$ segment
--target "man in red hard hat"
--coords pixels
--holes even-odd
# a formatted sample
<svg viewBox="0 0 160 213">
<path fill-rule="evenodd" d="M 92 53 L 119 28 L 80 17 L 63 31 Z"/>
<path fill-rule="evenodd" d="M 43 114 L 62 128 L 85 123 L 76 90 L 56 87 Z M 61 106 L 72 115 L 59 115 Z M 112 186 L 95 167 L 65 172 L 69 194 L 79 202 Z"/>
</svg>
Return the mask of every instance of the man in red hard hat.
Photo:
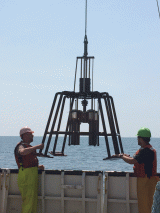
<svg viewBox="0 0 160 213">
<path fill-rule="evenodd" d="M 156 151 L 150 144 L 151 133 L 149 129 L 144 127 L 143 127 L 138 131 L 137 135 L 138 145 L 142 146 L 141 147 L 134 155 L 133 157 L 129 157 L 131 156 L 124 154 L 122 154 L 114 155 L 121 158 L 126 162 L 130 164 L 134 164 L 134 168 L 133 166 L 135 176 L 137 177 L 137 189 L 138 205 L 139 213 L 151 213 L 151 209 L 153 201 L 153 197 L 156 185 L 159 178 L 155 175 L 157 175 L 157 160 Z"/>
<path fill-rule="evenodd" d="M 38 162 L 36 150 L 39 149 L 43 149 L 44 145 L 40 144 L 35 146 L 31 146 L 30 143 L 33 142 L 33 134 L 34 132 L 27 126 L 20 129 L 20 136 L 22 140 L 16 146 L 14 151 L 16 162 L 18 166 L 19 170 L 18 177 L 18 183 L 19 189 L 21 193 L 23 203 L 22 206 L 22 213 L 36 213 L 37 211 L 38 191 L 38 168 L 44 170 L 44 166 L 42 165 L 38 165 Z"/>
</svg>

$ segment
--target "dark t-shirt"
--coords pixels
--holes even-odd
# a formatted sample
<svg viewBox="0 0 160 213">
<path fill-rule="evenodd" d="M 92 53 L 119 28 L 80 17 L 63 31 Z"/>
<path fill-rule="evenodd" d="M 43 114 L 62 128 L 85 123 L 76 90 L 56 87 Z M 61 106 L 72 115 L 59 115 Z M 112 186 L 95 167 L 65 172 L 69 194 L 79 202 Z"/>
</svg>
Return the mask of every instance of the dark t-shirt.
<svg viewBox="0 0 160 213">
<path fill-rule="evenodd" d="M 144 164 L 145 174 L 147 174 L 147 177 L 153 176 L 152 175 L 153 162 L 154 158 L 154 152 L 149 148 L 141 148 L 139 153 L 137 155 L 133 156 L 134 160 L 135 158 L 139 164 L 145 163 Z"/>
</svg>

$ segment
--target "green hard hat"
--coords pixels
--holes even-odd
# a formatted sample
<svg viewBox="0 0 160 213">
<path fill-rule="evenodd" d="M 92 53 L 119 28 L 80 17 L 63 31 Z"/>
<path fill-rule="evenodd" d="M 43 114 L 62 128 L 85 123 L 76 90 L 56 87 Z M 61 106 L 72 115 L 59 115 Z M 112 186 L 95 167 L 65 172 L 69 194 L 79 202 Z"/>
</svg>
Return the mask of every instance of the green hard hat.
<svg viewBox="0 0 160 213">
<path fill-rule="evenodd" d="M 150 138 L 151 137 L 151 133 L 149 129 L 144 127 L 143 127 L 140 129 L 139 130 L 137 134 L 137 136 L 144 137 L 149 137 Z"/>
</svg>

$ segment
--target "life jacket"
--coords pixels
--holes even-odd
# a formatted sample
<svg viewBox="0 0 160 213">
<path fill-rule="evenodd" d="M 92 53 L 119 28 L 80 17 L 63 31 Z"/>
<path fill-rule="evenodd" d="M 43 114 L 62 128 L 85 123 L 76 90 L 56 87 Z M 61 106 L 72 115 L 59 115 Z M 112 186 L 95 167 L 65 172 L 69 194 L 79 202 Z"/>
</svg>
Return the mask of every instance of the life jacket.
<svg viewBox="0 0 160 213">
<path fill-rule="evenodd" d="M 144 163 L 140 164 L 139 163 L 135 163 L 133 169 L 134 169 L 134 173 L 136 176 L 137 177 L 145 177 L 146 175 L 144 166 L 146 165 Z M 145 148 L 148 148 L 154 152 L 154 159 L 152 163 L 153 164 L 152 171 L 152 176 L 156 176 L 157 174 L 157 161 L 156 150 L 149 144 L 150 145 L 146 145 Z M 140 152 L 140 148 L 135 154 L 136 155 Z"/>
<path fill-rule="evenodd" d="M 36 167 L 37 166 L 38 168 L 38 160 L 36 154 L 36 152 L 35 151 L 31 153 L 26 155 L 22 155 L 18 154 L 17 153 L 18 146 L 22 145 L 25 148 L 32 147 L 32 146 L 28 144 L 24 144 L 23 141 L 22 141 L 18 143 L 15 148 L 14 153 L 16 162 L 18 166 L 19 169 L 22 166 L 24 168 Z"/>
</svg>

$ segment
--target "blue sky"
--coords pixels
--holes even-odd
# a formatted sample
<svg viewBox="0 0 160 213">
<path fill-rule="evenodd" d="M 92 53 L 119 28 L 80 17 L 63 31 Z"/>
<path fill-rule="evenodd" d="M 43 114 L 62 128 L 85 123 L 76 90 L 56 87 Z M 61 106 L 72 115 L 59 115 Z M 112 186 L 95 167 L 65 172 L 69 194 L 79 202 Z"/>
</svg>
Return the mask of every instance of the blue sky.
<svg viewBox="0 0 160 213">
<path fill-rule="evenodd" d="M 76 61 L 76 56 L 83 56 L 83 44 L 85 28 L 84 22 L 85 0 L 58 0 L 36 1 L 4 0 L 0 2 L 0 60 L 1 114 L 0 135 L 9 136 L 18 135 L 21 127 L 28 125 L 35 131 L 35 135 L 42 136 L 44 132 L 53 99 L 56 92 L 73 90 L 74 76 Z M 94 69 L 94 91 L 108 92 L 114 99 L 120 131 L 122 137 L 134 137 L 140 127 L 144 126 L 150 128 L 153 137 L 160 137 L 160 74 L 159 70 L 160 66 L 160 23 L 156 1 L 145 0 L 147 1 L 131 0 L 128 1 L 112 0 L 88 0 L 88 21 L 87 34 L 89 43 L 88 46 L 88 52 L 90 56 L 95 56 Z M 63 120 L 62 128 L 65 128 L 65 119 Z M 84 125 L 82 129 L 88 128 Z M 66 109 L 65 116 L 68 114 Z"/>
</svg>

